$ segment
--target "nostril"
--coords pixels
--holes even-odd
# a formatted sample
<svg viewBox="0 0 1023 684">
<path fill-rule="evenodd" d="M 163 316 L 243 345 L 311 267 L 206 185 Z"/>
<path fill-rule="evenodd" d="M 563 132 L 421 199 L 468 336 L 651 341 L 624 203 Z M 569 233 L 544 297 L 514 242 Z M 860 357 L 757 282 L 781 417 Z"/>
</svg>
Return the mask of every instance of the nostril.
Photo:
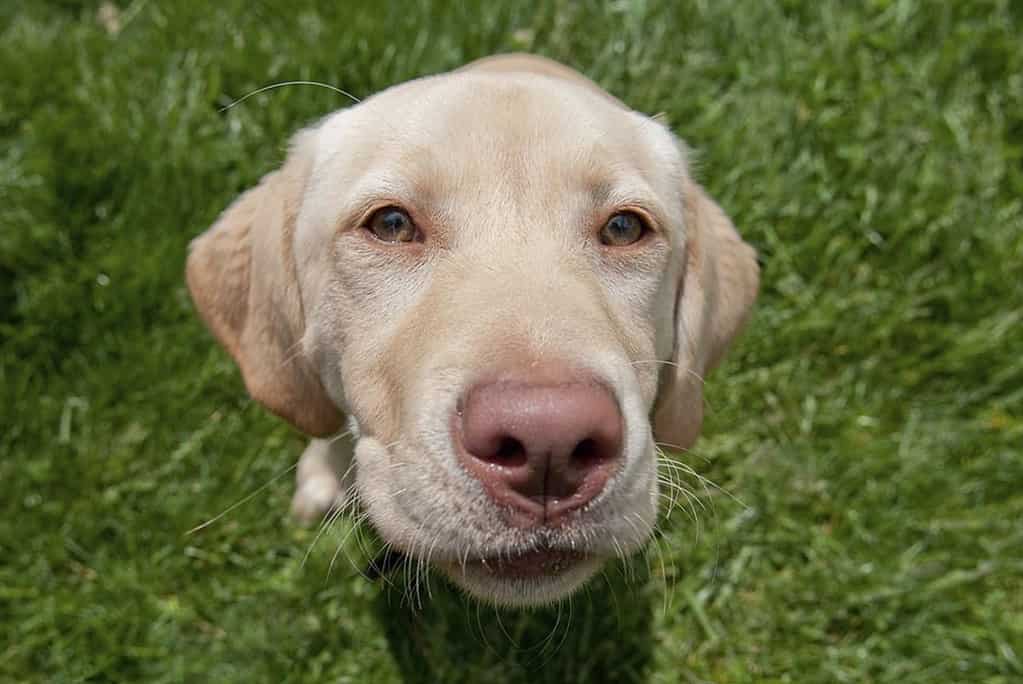
<svg viewBox="0 0 1023 684">
<path fill-rule="evenodd" d="M 570 455 L 570 459 L 572 463 L 584 469 L 588 469 L 600 464 L 605 458 L 604 452 L 595 440 L 590 438 L 586 438 L 577 444 Z"/>
<path fill-rule="evenodd" d="M 527 464 L 528 456 L 525 447 L 519 440 L 512 437 L 504 437 L 500 441 L 496 450 L 493 455 L 492 462 L 498 465 L 509 467 L 517 467 Z"/>
<path fill-rule="evenodd" d="M 594 499 L 604 488 L 621 456 L 624 421 L 616 399 L 608 387 L 584 377 L 580 380 L 545 382 L 496 381 L 471 387 L 456 407 L 452 427 L 460 461 L 470 475 L 480 481 L 491 499 L 523 516 L 526 525 L 553 524 L 567 513 Z"/>
</svg>

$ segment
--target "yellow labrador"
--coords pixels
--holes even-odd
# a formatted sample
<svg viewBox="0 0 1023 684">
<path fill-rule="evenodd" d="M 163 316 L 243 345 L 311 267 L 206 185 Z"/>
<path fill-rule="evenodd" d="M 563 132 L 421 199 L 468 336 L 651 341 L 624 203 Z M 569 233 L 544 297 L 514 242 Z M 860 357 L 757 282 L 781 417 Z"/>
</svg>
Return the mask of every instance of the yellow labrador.
<svg viewBox="0 0 1023 684">
<path fill-rule="evenodd" d="M 702 423 L 702 377 L 716 365 L 744 322 L 757 293 L 759 272 L 754 252 L 688 172 L 685 147 L 661 123 L 629 109 L 583 76 L 550 60 L 524 54 L 490 57 L 453 72 L 404 83 L 327 117 L 294 136 L 285 164 L 235 201 L 211 228 L 192 243 L 187 265 L 187 282 L 202 318 L 238 363 L 251 396 L 314 438 L 300 462 L 293 510 L 306 520 L 324 514 L 350 488 L 378 531 L 393 548 L 431 564 L 478 598 L 504 604 L 529 605 L 556 600 L 576 590 L 610 558 L 642 548 L 654 526 L 658 499 L 655 440 L 685 448 L 695 442 Z"/>
</svg>

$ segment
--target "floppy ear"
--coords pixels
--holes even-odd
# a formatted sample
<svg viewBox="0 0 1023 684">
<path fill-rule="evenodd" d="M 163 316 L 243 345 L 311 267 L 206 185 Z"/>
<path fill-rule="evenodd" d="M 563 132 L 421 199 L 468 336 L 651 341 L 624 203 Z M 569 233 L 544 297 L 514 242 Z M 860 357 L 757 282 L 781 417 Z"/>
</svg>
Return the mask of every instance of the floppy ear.
<svg viewBox="0 0 1023 684">
<path fill-rule="evenodd" d="M 185 271 L 188 286 L 202 319 L 240 367 L 248 391 L 258 401 L 305 432 L 320 437 L 340 430 L 343 416 L 328 397 L 304 351 L 302 343 L 305 321 L 292 247 L 295 223 L 312 160 L 312 133 L 303 132 L 296 135 L 283 168 L 264 176 L 258 185 L 241 195 L 207 231 L 192 241 Z"/>
<path fill-rule="evenodd" d="M 697 183 L 687 179 L 684 198 L 687 235 L 686 261 L 675 307 L 675 342 L 673 364 L 664 369 L 653 421 L 656 441 L 683 448 L 689 448 L 698 437 L 703 417 L 703 378 L 719 363 L 731 341 L 743 327 L 757 294 L 759 282 L 759 269 L 754 250 L 742 240 L 728 217 Z"/>
</svg>

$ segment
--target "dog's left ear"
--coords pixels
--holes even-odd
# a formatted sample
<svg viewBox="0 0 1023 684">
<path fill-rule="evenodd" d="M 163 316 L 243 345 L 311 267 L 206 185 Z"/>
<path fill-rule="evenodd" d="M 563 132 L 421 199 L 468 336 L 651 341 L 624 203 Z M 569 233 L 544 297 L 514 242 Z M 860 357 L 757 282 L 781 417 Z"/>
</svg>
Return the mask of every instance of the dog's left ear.
<svg viewBox="0 0 1023 684">
<path fill-rule="evenodd" d="M 207 231 L 192 241 L 186 267 L 187 284 L 200 315 L 222 345 L 239 364 L 246 386 L 254 398 L 307 434 L 326 437 L 340 429 L 344 417 L 325 392 L 315 368 L 304 352 L 302 340 L 306 325 L 293 251 L 295 226 L 312 163 L 314 134 L 307 130 L 296 135 L 283 167 L 265 176 L 258 185 L 241 195 Z"/>
<path fill-rule="evenodd" d="M 655 438 L 659 443 L 687 449 L 697 440 L 703 420 L 703 379 L 720 361 L 732 340 L 742 329 L 757 294 L 759 283 L 759 270 L 755 250 L 742 240 L 729 218 L 696 182 L 687 179 L 684 196 L 687 241 L 682 279 L 675 307 L 675 341 L 673 365 L 664 369 L 653 420 Z"/>
</svg>

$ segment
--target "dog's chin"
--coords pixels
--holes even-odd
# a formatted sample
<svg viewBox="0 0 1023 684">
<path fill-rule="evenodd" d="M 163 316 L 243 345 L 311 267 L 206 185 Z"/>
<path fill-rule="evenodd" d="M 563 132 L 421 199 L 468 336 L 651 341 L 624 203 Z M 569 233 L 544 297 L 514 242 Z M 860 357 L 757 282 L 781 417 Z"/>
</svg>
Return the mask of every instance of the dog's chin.
<svg viewBox="0 0 1023 684">
<path fill-rule="evenodd" d="M 437 567 L 455 584 L 480 601 L 510 607 L 529 607 L 550 604 L 568 597 L 589 580 L 606 562 L 605 558 L 585 553 L 554 550 L 535 550 L 517 555 L 471 559 L 465 562 L 437 562 Z"/>
<path fill-rule="evenodd" d="M 414 561 L 425 561 L 474 598 L 486 603 L 510 607 L 535 607 L 563 600 L 579 589 L 612 558 L 634 552 L 645 544 L 656 515 L 657 483 L 633 477 L 625 494 L 630 500 L 596 512 L 588 511 L 581 519 L 552 528 L 526 530 L 508 526 L 483 492 L 465 492 L 456 507 L 436 495 L 425 495 L 422 486 L 399 479 L 410 469 L 394 470 L 386 449 L 375 439 L 363 436 L 356 444 L 358 496 L 379 536 L 395 551 Z M 449 498 L 459 491 L 457 478 L 443 479 L 443 471 L 434 471 L 436 490 L 447 492 Z M 445 521 L 440 527 L 425 528 L 423 520 Z M 613 540 L 614 549 L 605 548 Z"/>
</svg>

